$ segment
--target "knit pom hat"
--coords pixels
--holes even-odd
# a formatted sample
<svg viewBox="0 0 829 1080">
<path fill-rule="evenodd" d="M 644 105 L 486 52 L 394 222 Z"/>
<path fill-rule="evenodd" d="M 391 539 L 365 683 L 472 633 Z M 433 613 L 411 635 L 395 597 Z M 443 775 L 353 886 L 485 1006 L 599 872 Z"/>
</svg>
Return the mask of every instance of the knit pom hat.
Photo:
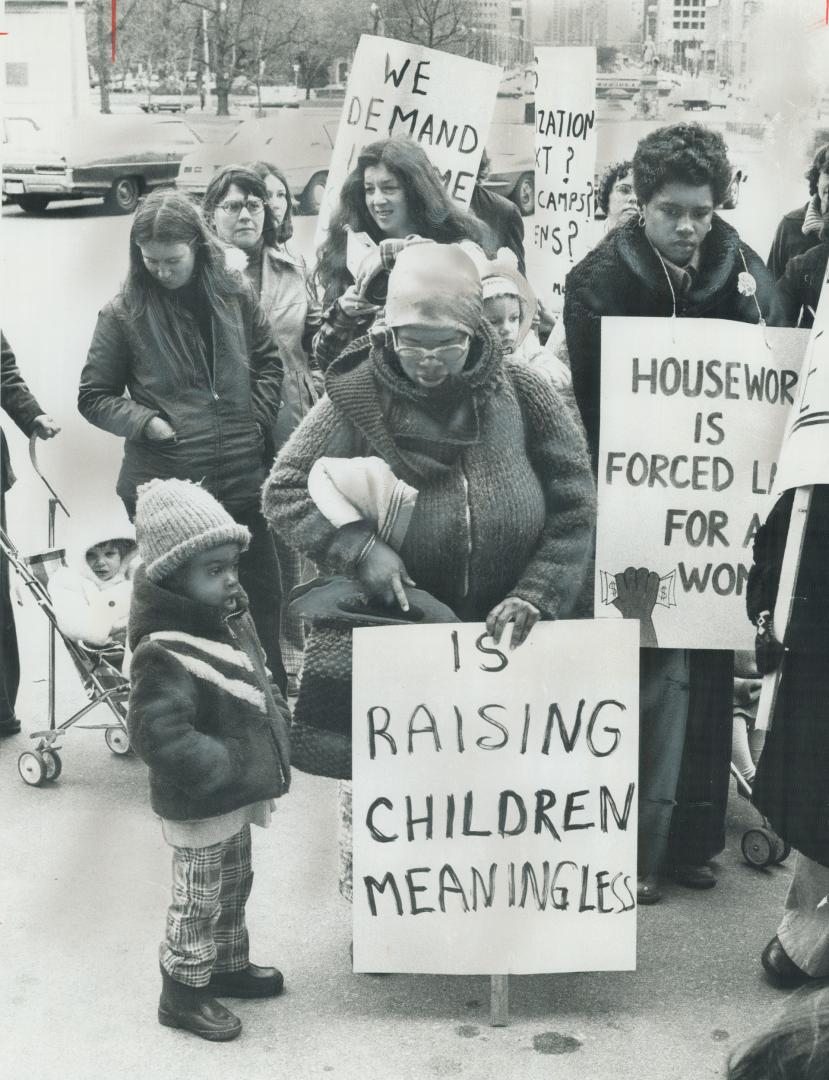
<svg viewBox="0 0 829 1080">
<path fill-rule="evenodd" d="M 388 327 L 416 326 L 454 329 L 471 335 L 475 334 L 482 317 L 481 280 L 475 261 L 458 245 L 425 241 L 408 245 L 398 255 L 389 276 L 383 323 Z"/>
<path fill-rule="evenodd" d="M 238 544 L 244 551 L 250 544 L 250 533 L 247 527 L 238 524 L 212 495 L 197 483 L 177 479 L 154 479 L 138 487 L 135 523 L 136 535 L 139 551 L 148 578 L 158 584 L 197 554 L 230 543 Z"/>
</svg>

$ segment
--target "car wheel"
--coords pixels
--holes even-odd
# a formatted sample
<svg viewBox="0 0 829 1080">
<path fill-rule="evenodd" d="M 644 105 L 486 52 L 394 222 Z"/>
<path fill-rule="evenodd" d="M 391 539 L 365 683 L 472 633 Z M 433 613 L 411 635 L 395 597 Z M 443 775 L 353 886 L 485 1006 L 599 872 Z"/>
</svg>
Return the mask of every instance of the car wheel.
<svg viewBox="0 0 829 1080">
<path fill-rule="evenodd" d="M 302 194 L 300 201 L 300 208 L 302 213 L 312 215 L 318 214 L 321 206 L 328 175 L 327 172 L 320 172 L 313 175 Z"/>
<path fill-rule="evenodd" d="M 135 209 L 140 197 L 140 188 L 137 180 L 132 177 L 121 177 L 114 182 L 110 191 L 105 199 L 105 204 L 113 213 L 122 214 L 132 213 Z"/>
<path fill-rule="evenodd" d="M 32 213 L 41 213 L 45 211 L 50 201 L 48 197 L 41 195 L 23 195 L 16 198 L 17 203 L 25 212 Z"/>
<path fill-rule="evenodd" d="M 532 214 L 534 210 L 534 175 L 528 172 L 521 175 L 511 195 L 511 199 L 517 206 L 523 216 L 528 216 Z"/>
</svg>

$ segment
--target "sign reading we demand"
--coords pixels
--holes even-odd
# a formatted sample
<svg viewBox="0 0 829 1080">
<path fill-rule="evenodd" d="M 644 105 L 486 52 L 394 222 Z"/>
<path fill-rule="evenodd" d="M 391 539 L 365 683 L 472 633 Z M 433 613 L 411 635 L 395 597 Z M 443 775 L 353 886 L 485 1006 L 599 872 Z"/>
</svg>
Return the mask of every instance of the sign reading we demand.
<svg viewBox="0 0 829 1080">
<path fill-rule="evenodd" d="M 752 649 L 755 631 L 746 614 L 746 591 L 754 538 L 780 491 L 775 475 L 784 432 L 798 391 L 798 377 L 808 339 L 808 331 L 770 328 L 717 319 L 602 318 L 601 429 L 598 468 L 598 514 L 595 595 L 595 615 L 645 619 L 654 632 L 647 644 L 681 648 Z M 624 574 L 628 568 L 643 568 L 649 575 Z"/>
<path fill-rule="evenodd" d="M 539 622 L 521 648 L 496 647 L 482 625 L 463 624 L 359 629 L 354 632 L 353 755 L 354 799 L 354 970 L 497 974 L 633 969 L 635 965 L 635 908 L 638 740 L 638 626 L 631 622 Z"/>
<path fill-rule="evenodd" d="M 342 183 L 356 165 L 358 155 L 365 145 L 391 136 L 404 135 L 418 142 L 436 167 L 450 196 L 465 207 L 469 205 L 489 129 L 502 72 L 502 68 L 395 39 L 363 35 L 355 52 L 317 228 L 318 243 L 327 228 L 331 211 L 336 205 Z"/>
</svg>

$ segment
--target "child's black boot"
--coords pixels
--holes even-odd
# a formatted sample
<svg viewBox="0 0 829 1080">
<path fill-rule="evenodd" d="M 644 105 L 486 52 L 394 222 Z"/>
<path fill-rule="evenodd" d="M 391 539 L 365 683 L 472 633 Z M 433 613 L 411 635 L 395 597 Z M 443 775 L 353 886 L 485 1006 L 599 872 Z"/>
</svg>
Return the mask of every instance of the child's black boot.
<svg viewBox="0 0 829 1080">
<path fill-rule="evenodd" d="M 158 1013 L 159 1023 L 168 1027 L 184 1029 L 210 1041 L 229 1041 L 238 1036 L 242 1029 L 241 1020 L 213 998 L 209 987 L 192 987 L 176 981 L 162 968 L 162 991 L 159 1002 Z"/>
</svg>

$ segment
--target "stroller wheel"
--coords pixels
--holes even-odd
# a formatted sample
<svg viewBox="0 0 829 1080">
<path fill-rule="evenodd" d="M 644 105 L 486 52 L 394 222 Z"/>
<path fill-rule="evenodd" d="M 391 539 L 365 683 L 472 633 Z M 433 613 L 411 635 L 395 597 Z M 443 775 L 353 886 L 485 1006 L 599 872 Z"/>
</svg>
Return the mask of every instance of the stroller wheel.
<svg viewBox="0 0 829 1080">
<path fill-rule="evenodd" d="M 107 745 L 111 752 L 117 755 L 122 756 L 130 753 L 131 749 L 128 734 L 122 727 L 112 726 L 105 729 L 105 740 Z"/>
<path fill-rule="evenodd" d="M 48 781 L 54 781 L 60 776 L 62 769 L 62 761 L 57 751 L 45 749 L 40 753 L 45 765 L 45 779 Z"/>
<path fill-rule="evenodd" d="M 20 754 L 18 761 L 18 771 L 23 781 L 31 786 L 40 786 L 47 777 L 47 766 L 42 754 L 37 751 L 27 751 Z"/>
<path fill-rule="evenodd" d="M 791 845 L 778 836 L 773 860 L 775 864 L 781 864 L 786 860 L 791 852 Z"/>
<path fill-rule="evenodd" d="M 773 835 L 766 828 L 754 828 L 746 831 L 743 836 L 741 846 L 743 856 L 750 865 L 760 868 L 768 866 L 774 861 L 775 849 Z"/>
</svg>

